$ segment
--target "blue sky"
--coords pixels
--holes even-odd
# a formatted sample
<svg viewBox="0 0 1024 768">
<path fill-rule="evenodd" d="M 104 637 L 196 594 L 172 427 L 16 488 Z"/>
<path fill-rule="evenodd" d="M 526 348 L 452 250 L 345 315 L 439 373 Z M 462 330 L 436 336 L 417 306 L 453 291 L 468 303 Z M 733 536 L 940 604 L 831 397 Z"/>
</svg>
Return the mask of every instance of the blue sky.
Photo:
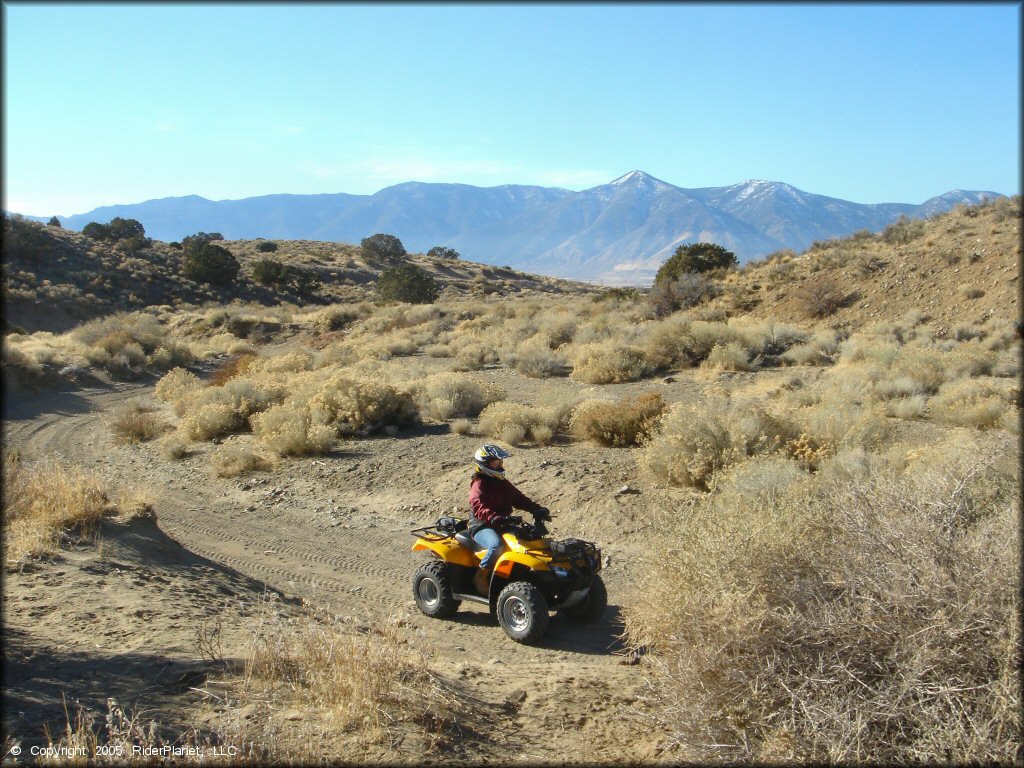
<svg viewBox="0 0 1024 768">
<path fill-rule="evenodd" d="M 585 189 L 639 168 L 680 187 L 724 186 L 754 178 L 788 182 L 806 191 L 864 203 L 919 202 L 955 188 L 1020 192 L 1020 4 L 797 5 L 753 4 L 547 5 L 172 4 L 120 5 L 4 2 L 4 208 L 31 215 L 72 215 L 103 205 L 190 194 L 223 200 L 275 193 L 370 193 L 403 181 L 456 182 L 485 186 L 513 183 Z"/>
</svg>

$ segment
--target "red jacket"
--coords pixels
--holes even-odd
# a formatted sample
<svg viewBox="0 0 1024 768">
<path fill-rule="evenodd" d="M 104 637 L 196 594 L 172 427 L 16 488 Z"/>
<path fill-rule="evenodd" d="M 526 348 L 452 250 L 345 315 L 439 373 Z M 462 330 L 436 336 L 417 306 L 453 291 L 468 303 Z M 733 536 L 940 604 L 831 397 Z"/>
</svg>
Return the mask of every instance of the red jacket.
<svg viewBox="0 0 1024 768">
<path fill-rule="evenodd" d="M 493 525 L 502 523 L 512 512 L 514 508 L 532 512 L 542 509 L 542 505 L 531 500 L 506 479 L 500 479 L 477 473 L 472 479 L 469 498 L 473 518 L 470 522 L 471 527 L 477 527 L 481 524 Z"/>
</svg>

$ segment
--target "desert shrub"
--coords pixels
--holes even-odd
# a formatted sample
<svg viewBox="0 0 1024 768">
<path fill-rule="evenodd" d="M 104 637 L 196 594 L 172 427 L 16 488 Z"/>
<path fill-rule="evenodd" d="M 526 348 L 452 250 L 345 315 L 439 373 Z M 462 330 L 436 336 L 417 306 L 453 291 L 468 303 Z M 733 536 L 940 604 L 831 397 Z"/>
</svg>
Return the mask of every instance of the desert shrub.
<svg viewBox="0 0 1024 768">
<path fill-rule="evenodd" d="M 668 543 L 652 560 L 660 565 L 642 573 L 627 620 L 627 636 L 634 645 L 646 647 L 652 676 L 652 716 L 668 738 L 662 761 L 684 753 L 691 760 L 822 763 L 1013 762 L 1019 753 L 1019 608 L 1020 538 L 1014 481 L 982 467 L 945 463 L 905 473 L 871 472 L 840 480 L 809 480 L 767 489 L 729 488 L 706 498 L 684 516 L 672 511 L 654 522 Z"/>
<path fill-rule="evenodd" d="M 318 330 L 324 332 L 339 330 L 365 317 L 367 313 L 367 307 L 363 305 L 332 305 L 319 310 L 313 317 L 313 325 Z"/>
<path fill-rule="evenodd" d="M 324 752 L 325 742 L 334 754 L 383 756 L 384 760 L 399 754 L 393 735 L 396 731 L 416 737 L 419 759 L 445 756 L 453 749 L 452 742 L 462 730 L 469 714 L 467 704 L 431 671 L 427 659 L 409 648 L 403 619 L 368 626 L 363 635 L 337 615 L 307 612 L 291 617 L 265 606 L 258 614 L 243 658 L 243 677 L 231 696 L 237 701 L 267 701 L 272 711 L 302 710 L 304 720 L 325 736 L 312 747 L 306 734 L 279 726 L 272 721 L 254 724 L 238 742 L 273 745 L 266 762 L 296 764 L 308 763 Z M 376 761 L 366 756 L 359 762 Z"/>
<path fill-rule="evenodd" d="M 171 370 L 155 383 L 154 393 L 158 398 L 174 405 L 201 391 L 205 386 L 198 376 L 182 368 L 178 367 Z"/>
<path fill-rule="evenodd" d="M 899 356 L 900 350 L 897 344 L 858 334 L 841 342 L 839 346 L 839 363 L 844 366 L 861 362 L 876 363 L 887 367 Z"/>
<path fill-rule="evenodd" d="M 458 371 L 479 370 L 486 366 L 498 363 L 499 357 L 493 346 L 479 341 L 471 341 L 457 344 L 453 369 Z"/>
<path fill-rule="evenodd" d="M 924 395 L 912 395 L 889 400 L 885 403 L 884 410 L 887 416 L 904 420 L 916 420 L 923 419 L 927 414 L 928 398 Z"/>
<path fill-rule="evenodd" d="M 872 412 L 867 406 L 859 405 L 853 400 L 842 396 L 834 398 L 827 398 L 794 414 L 792 423 L 799 435 L 788 442 L 786 447 L 790 454 L 812 469 L 816 468 L 821 461 L 833 455 L 840 449 L 858 447 L 874 450 L 890 436 L 892 429 L 884 418 Z"/>
<path fill-rule="evenodd" d="M 15 384 L 24 385 L 38 382 L 43 377 L 44 367 L 40 362 L 24 352 L 17 346 L 7 339 L 0 349 L 0 360 L 2 364 L 3 378 L 5 385 Z"/>
<path fill-rule="evenodd" d="M 461 418 L 453 420 L 450 424 L 450 428 L 455 434 L 464 435 L 470 435 L 474 434 L 474 427 L 473 422 L 469 419 L 463 419 Z"/>
<path fill-rule="evenodd" d="M 799 430 L 793 421 L 770 411 L 761 401 L 732 401 L 727 414 L 726 427 L 735 457 L 752 456 L 779 452 L 788 444 L 799 437 Z"/>
<path fill-rule="evenodd" d="M 249 419 L 253 433 L 265 446 L 275 453 L 282 456 L 291 455 L 324 454 L 331 450 L 337 439 L 337 428 L 322 421 L 327 414 L 317 414 L 319 419 L 312 414 L 308 405 L 297 403 L 286 403 L 276 405 L 261 413 L 253 414 Z"/>
<path fill-rule="evenodd" d="M 605 400 L 589 400 L 579 404 L 572 412 L 569 424 L 569 432 L 578 439 L 589 440 L 603 446 L 625 447 L 637 445 L 648 438 L 666 406 L 660 394 L 655 392 L 648 392 L 633 398 L 624 398 L 616 402 Z"/>
<path fill-rule="evenodd" d="M 256 250 L 261 253 L 274 252 L 278 250 L 278 244 L 272 241 L 262 241 L 256 245 Z"/>
<path fill-rule="evenodd" d="M 189 279 L 220 286 L 229 286 L 234 282 L 240 270 L 240 265 L 236 258 L 225 248 L 208 243 L 196 249 L 186 251 L 182 261 L 182 274 Z"/>
<path fill-rule="evenodd" d="M 360 245 L 364 258 L 389 262 L 397 262 L 406 256 L 406 250 L 398 237 L 387 234 L 377 234 L 362 239 Z"/>
<path fill-rule="evenodd" d="M 561 374 L 565 367 L 564 356 L 552 349 L 553 340 L 545 333 L 538 333 L 520 344 L 517 348 L 514 356 L 516 370 L 525 375 L 534 378 L 544 378 Z"/>
<path fill-rule="evenodd" d="M 526 405 L 507 401 L 499 401 L 487 406 L 480 414 L 478 425 L 479 432 L 492 438 L 514 445 L 527 441 L 542 445 L 546 445 L 557 435 L 564 431 L 568 421 L 568 414 L 558 408 Z"/>
<path fill-rule="evenodd" d="M 847 303 L 849 299 L 849 295 L 833 278 L 822 275 L 816 275 L 807 279 L 793 293 L 798 310 L 808 317 L 815 318 L 822 318 L 830 316 Z"/>
<path fill-rule="evenodd" d="M 735 371 L 749 371 L 755 369 L 749 359 L 747 350 L 740 342 L 731 342 L 725 345 L 719 344 L 715 345 L 701 364 L 701 368 L 712 370 Z"/>
<path fill-rule="evenodd" d="M 692 349 L 691 338 L 689 334 L 691 319 L 678 316 L 672 316 L 660 321 L 656 321 L 646 324 L 638 342 L 648 364 L 652 370 L 662 370 L 675 366 L 690 367 L 697 363 L 691 355 Z"/>
<path fill-rule="evenodd" d="M 728 429 L 726 409 L 722 404 L 699 404 L 686 402 L 674 404 L 662 418 L 658 430 L 641 450 L 639 461 L 661 484 L 671 486 L 687 486 L 706 490 L 714 475 L 737 460 Z"/>
<path fill-rule="evenodd" d="M 404 264 L 400 266 L 386 270 L 380 274 L 376 283 L 377 291 L 384 300 L 397 301 L 419 304 L 430 304 L 436 300 L 439 292 L 437 284 L 433 277 L 423 269 L 413 264 Z"/>
<path fill-rule="evenodd" d="M 693 272 L 685 272 L 673 280 L 656 283 L 648 294 L 647 299 L 658 317 L 663 317 L 681 309 L 688 309 L 716 296 L 721 292 L 720 288 L 713 282 L 703 275 Z"/>
<path fill-rule="evenodd" d="M 896 221 L 886 227 L 881 234 L 881 238 L 885 243 L 899 245 L 908 244 L 925 233 L 925 221 L 918 219 L 911 219 L 902 214 Z"/>
<path fill-rule="evenodd" d="M 983 289 L 967 284 L 961 284 L 957 289 L 962 296 L 967 299 L 975 299 L 983 297 L 986 293 Z"/>
<path fill-rule="evenodd" d="M 219 477 L 234 477 L 247 473 L 273 470 L 275 463 L 273 458 L 235 440 L 228 440 L 214 452 L 211 458 L 211 467 L 214 474 Z"/>
<path fill-rule="evenodd" d="M 309 350 L 298 350 L 265 357 L 259 357 L 249 354 L 245 369 L 253 374 L 260 373 L 293 373 L 313 370 L 316 366 L 316 354 Z"/>
<path fill-rule="evenodd" d="M 575 348 L 570 354 L 573 368 L 570 378 L 592 384 L 600 384 L 615 383 L 638 380 L 652 372 L 642 349 L 626 344 L 612 338 L 606 341 L 587 343 Z"/>
<path fill-rule="evenodd" d="M 195 252 L 216 241 L 224 241 L 223 235 L 217 232 L 209 233 L 200 231 L 192 235 L 184 237 L 181 242 L 181 247 L 184 252 Z"/>
<path fill-rule="evenodd" d="M 936 421 L 980 429 L 1006 426 L 1004 418 L 1011 409 L 1016 410 L 1015 404 L 1019 401 L 1019 385 L 1009 385 L 997 380 L 967 379 L 944 384 L 929 402 L 931 414 Z"/>
<path fill-rule="evenodd" d="M 444 421 L 456 417 L 476 417 L 486 406 L 505 398 L 505 392 L 496 385 L 456 373 L 441 373 L 429 377 L 415 388 L 415 395 L 421 411 L 433 418 Z"/>
<path fill-rule="evenodd" d="M 458 260 L 460 256 L 459 252 L 451 248 L 443 246 L 434 246 L 427 253 L 428 257 L 452 260 Z"/>
<path fill-rule="evenodd" d="M 5 563 L 12 564 L 29 555 L 52 553 L 59 548 L 64 531 L 76 527 L 85 532 L 103 516 L 113 510 L 104 487 L 98 478 L 60 460 L 50 459 L 30 464 L 23 461 L 17 451 L 5 450 L 3 460 L 3 550 Z"/>
<path fill-rule="evenodd" d="M 983 348 L 980 341 L 970 341 L 959 344 L 951 351 L 944 355 L 945 377 L 951 379 L 992 375 L 999 361 L 998 353 Z"/>
<path fill-rule="evenodd" d="M 827 330 L 818 331 L 808 342 L 793 345 L 781 355 L 781 360 L 785 363 L 795 365 L 830 365 L 837 359 L 839 350 L 839 342 L 835 331 Z"/>
<path fill-rule="evenodd" d="M 3 233 L 2 242 L 4 255 L 7 259 L 16 258 L 36 262 L 44 262 L 52 252 L 56 243 L 53 236 L 49 234 L 41 224 L 26 219 L 16 214 L 9 214 L 5 212 L 1 214 L 3 223 Z"/>
<path fill-rule="evenodd" d="M 148 441 L 162 434 L 171 427 L 151 409 L 136 401 L 130 401 L 114 411 L 111 417 L 110 426 L 116 440 L 123 443 L 135 443 Z"/>
<path fill-rule="evenodd" d="M 236 377 L 247 373 L 253 363 L 257 358 L 256 353 L 247 351 L 237 355 L 234 355 L 219 365 L 210 373 L 209 382 L 209 386 L 222 386 L 230 380 Z"/>
<path fill-rule="evenodd" d="M 908 376 L 899 376 L 895 378 L 882 379 L 874 383 L 873 392 L 878 399 L 885 401 L 901 398 L 912 397 L 924 393 L 925 389 L 921 382 Z"/>
<path fill-rule="evenodd" d="M 306 401 L 315 421 L 337 427 L 339 434 L 366 434 L 385 429 L 392 429 L 415 423 L 419 417 L 412 395 L 383 382 L 352 379 L 343 374 L 334 374 L 310 391 L 296 393 L 295 402 Z"/>
<path fill-rule="evenodd" d="M 150 368 L 160 371 L 165 371 L 172 368 L 188 364 L 195 359 L 190 347 L 185 344 L 174 342 L 167 342 L 153 351 L 148 357 L 148 363 Z"/>
<path fill-rule="evenodd" d="M 720 245 L 706 242 L 678 246 L 672 256 L 663 263 L 656 274 L 655 286 L 676 282 L 686 273 L 705 273 L 713 270 L 734 268 L 738 263 L 734 254 Z"/>
<path fill-rule="evenodd" d="M 310 270 L 286 264 L 270 259 L 260 259 L 253 263 L 252 272 L 253 280 L 262 285 L 275 287 L 279 289 L 289 289 L 299 293 L 304 293 L 317 287 L 320 281 L 316 274 Z"/>
<path fill-rule="evenodd" d="M 166 459 L 173 460 L 179 460 L 187 457 L 190 453 L 187 440 L 178 432 L 174 432 L 167 435 L 159 441 L 159 446 L 162 454 Z"/>
<path fill-rule="evenodd" d="M 193 397 L 182 403 L 182 417 L 179 427 L 188 439 L 203 441 L 249 428 L 249 416 L 281 402 L 286 397 L 287 387 L 283 383 L 245 378 L 233 378 L 220 387 L 208 387 L 200 391 Z"/>
<path fill-rule="evenodd" d="M 930 394 L 936 392 L 945 380 L 946 376 L 945 360 L 941 354 L 934 349 L 922 348 L 913 348 L 905 346 L 891 368 L 897 375 L 911 379 L 919 384 L 923 392 Z"/>
</svg>

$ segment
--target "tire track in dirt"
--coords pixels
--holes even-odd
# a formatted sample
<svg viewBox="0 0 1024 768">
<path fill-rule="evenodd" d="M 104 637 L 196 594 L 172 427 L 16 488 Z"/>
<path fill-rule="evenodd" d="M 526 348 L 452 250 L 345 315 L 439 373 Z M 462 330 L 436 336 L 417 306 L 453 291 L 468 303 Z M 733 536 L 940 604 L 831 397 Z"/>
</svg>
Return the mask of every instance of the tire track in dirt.
<svg viewBox="0 0 1024 768">
<path fill-rule="evenodd" d="M 34 458 L 57 453 L 124 486 L 142 482 L 153 492 L 160 527 L 187 549 L 315 605 L 363 622 L 398 617 L 404 619 L 410 645 L 423 651 L 434 665 L 500 714 L 501 726 L 490 737 L 518 762 L 635 760 L 635 734 L 620 715 L 638 697 L 643 677 L 636 668 L 619 664 L 615 598 L 604 621 L 588 626 L 575 625 L 554 613 L 546 637 L 535 647 L 510 642 L 484 606 L 465 603 L 451 620 L 440 621 L 421 615 L 413 604 L 410 580 L 424 555 L 411 552 L 410 517 L 429 518 L 431 512 L 398 510 L 398 505 L 439 494 L 435 486 L 382 487 L 370 472 L 384 461 L 376 451 L 408 453 L 430 483 L 453 457 L 436 455 L 436 442 L 363 443 L 359 471 L 331 472 L 327 484 L 312 462 L 295 461 L 268 479 L 288 491 L 284 497 L 269 498 L 264 487 L 211 477 L 208 464 L 213 445 L 200 445 L 192 458 L 173 462 L 160 457 L 155 445 L 118 446 L 112 438 L 108 421 L 111 411 L 131 398 L 151 396 L 151 386 L 133 386 L 118 390 L 80 391 L 77 411 L 61 408 L 61 398 L 40 398 L 27 416 L 14 413 L 4 426 L 8 443 Z M 322 512 L 327 506 L 349 509 L 339 521 Z M 613 595 L 622 576 L 618 571 L 606 577 Z M 544 493 L 543 479 L 534 481 Z"/>
</svg>

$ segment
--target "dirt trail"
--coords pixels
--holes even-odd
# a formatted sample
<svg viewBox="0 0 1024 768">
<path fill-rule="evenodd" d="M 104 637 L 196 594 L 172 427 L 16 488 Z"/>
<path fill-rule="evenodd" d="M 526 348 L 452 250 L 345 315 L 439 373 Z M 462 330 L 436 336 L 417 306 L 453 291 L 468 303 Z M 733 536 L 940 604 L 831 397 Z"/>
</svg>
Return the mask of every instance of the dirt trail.
<svg viewBox="0 0 1024 768">
<path fill-rule="evenodd" d="M 630 579 L 631 561 L 642 555 L 648 531 L 644 511 L 654 501 L 639 493 L 616 493 L 625 485 L 636 486 L 635 467 L 629 452 L 581 446 L 520 449 L 508 464 L 522 490 L 553 508 L 555 537 L 577 536 L 597 541 L 605 556 L 610 606 L 597 626 L 576 626 L 554 615 L 546 639 L 536 647 L 521 646 L 507 639 L 482 606 L 464 606 L 453 620 L 432 620 L 417 612 L 411 596 L 410 577 L 424 556 L 411 552 L 410 529 L 464 508 L 468 485 L 467 460 L 479 440 L 428 426 L 405 434 L 351 441 L 329 456 L 286 461 L 273 472 L 232 479 L 215 478 L 208 467 L 213 444 L 195 444 L 193 454 L 177 462 L 161 457 L 157 443 L 134 446 L 116 445 L 107 424 L 111 410 L 134 396 L 163 409 L 148 386 L 131 385 L 40 396 L 7 406 L 4 443 L 31 458 L 55 454 L 102 475 L 111 485 L 140 488 L 151 498 L 161 530 L 193 554 L 361 624 L 396 618 L 404 620 L 411 646 L 424 650 L 436 668 L 455 678 L 496 713 L 500 724 L 476 757 L 483 760 L 614 762 L 636 761 L 649 741 L 623 714 L 642 706 L 645 665 L 625 665 L 619 640 L 621 600 Z M 172 645 L 180 650 L 182 629 L 149 624 L 148 646 Z M 211 585 L 210 600 L 224 597 Z"/>
</svg>

